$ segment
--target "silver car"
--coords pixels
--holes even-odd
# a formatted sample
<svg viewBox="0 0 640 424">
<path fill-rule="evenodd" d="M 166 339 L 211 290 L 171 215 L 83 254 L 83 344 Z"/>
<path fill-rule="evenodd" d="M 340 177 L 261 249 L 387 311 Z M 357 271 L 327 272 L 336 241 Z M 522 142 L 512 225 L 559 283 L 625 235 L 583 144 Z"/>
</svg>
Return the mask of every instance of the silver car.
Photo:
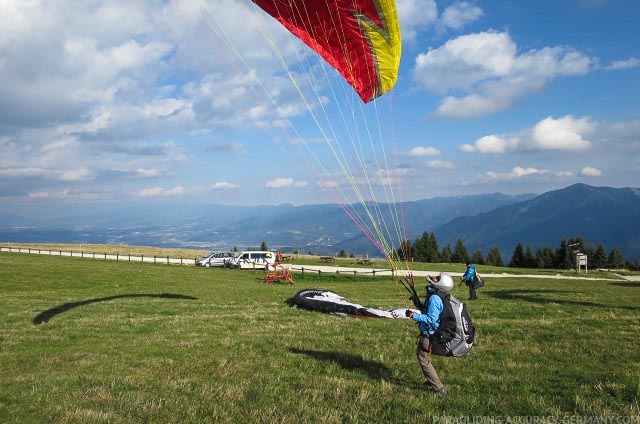
<svg viewBox="0 0 640 424">
<path fill-rule="evenodd" d="M 227 262 L 236 255 L 232 252 L 213 252 L 209 254 L 202 257 L 196 261 L 197 266 L 212 267 L 224 267 Z"/>
</svg>

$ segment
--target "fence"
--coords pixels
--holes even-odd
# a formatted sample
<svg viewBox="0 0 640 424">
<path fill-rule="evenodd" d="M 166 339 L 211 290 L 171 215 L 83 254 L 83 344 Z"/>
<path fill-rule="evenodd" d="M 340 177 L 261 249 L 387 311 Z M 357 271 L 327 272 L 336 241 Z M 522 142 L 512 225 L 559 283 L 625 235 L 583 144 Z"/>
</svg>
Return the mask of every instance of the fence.
<svg viewBox="0 0 640 424">
<path fill-rule="evenodd" d="M 93 252 L 88 252 L 82 251 L 78 252 L 58 250 L 17 247 L 4 247 L 0 247 L 0 252 L 10 252 L 36 254 L 44 255 L 87 258 L 121 261 L 165 264 L 186 265 L 196 265 L 197 258 L 192 259 L 163 257 L 155 255 L 151 256 L 125 254 L 121 255 L 118 253 L 112 254 Z"/>
<path fill-rule="evenodd" d="M 334 275 L 338 276 L 342 274 L 347 275 L 351 275 L 354 279 L 359 275 L 371 275 L 373 279 L 377 276 L 383 276 L 387 275 L 393 277 L 395 277 L 398 272 L 392 269 L 355 269 L 349 268 L 345 269 L 336 267 L 331 267 L 323 266 L 318 268 L 308 267 L 296 267 L 290 266 L 289 270 L 300 272 L 304 277 L 305 273 L 317 274 L 319 279 L 324 275 Z"/>
<path fill-rule="evenodd" d="M 82 251 L 78 252 L 47 249 L 4 246 L 0 246 L 0 252 L 8 252 L 70 257 L 135 262 L 175 265 L 183 265 L 196 266 L 197 258 L 190 259 L 182 258 L 174 258 L 155 255 L 151 256 L 111 253 L 88 252 Z M 323 275 L 351 275 L 354 279 L 358 276 L 369 275 L 373 278 L 385 276 L 395 277 L 400 271 L 389 269 L 372 269 L 364 268 L 360 269 L 350 268 L 343 268 L 332 266 L 305 266 L 295 267 L 291 265 L 287 267 L 292 271 L 299 272 L 304 276 L 306 274 L 317 274 L 318 278 L 322 278 Z M 253 270 L 264 270 L 264 265 L 254 265 Z"/>
</svg>

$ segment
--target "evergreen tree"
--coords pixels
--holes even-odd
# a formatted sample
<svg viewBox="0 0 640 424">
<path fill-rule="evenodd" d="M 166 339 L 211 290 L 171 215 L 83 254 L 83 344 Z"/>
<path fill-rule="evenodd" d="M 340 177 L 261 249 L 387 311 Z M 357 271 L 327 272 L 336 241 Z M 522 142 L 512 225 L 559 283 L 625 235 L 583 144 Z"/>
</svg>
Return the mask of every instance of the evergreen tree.
<svg viewBox="0 0 640 424">
<path fill-rule="evenodd" d="M 412 257 L 412 245 L 410 240 L 404 240 L 401 244 L 400 248 L 397 249 L 397 255 L 400 260 L 405 261 L 410 261 Z"/>
<path fill-rule="evenodd" d="M 543 248 L 537 248 L 535 256 L 536 266 L 539 269 L 549 269 L 553 268 L 554 264 L 554 253 L 550 246 L 546 246 Z"/>
<path fill-rule="evenodd" d="M 444 263 L 451 263 L 452 261 L 452 253 L 450 245 L 447 244 L 447 245 L 443 247 L 440 257 L 441 261 Z"/>
<path fill-rule="evenodd" d="M 268 251 L 268 249 L 267 245 L 265 241 L 262 241 L 260 248 L 261 251 Z"/>
<path fill-rule="evenodd" d="M 532 253 L 530 246 L 527 245 L 524 256 L 525 262 L 525 267 L 528 268 L 536 268 L 536 261 L 533 254 Z"/>
<path fill-rule="evenodd" d="M 429 234 L 425 231 L 420 238 L 417 238 L 413 245 L 412 252 L 412 256 L 415 261 L 423 262 L 427 261 L 428 252 Z"/>
<path fill-rule="evenodd" d="M 535 267 L 537 268 L 541 268 L 540 263 L 540 258 L 542 254 L 542 248 L 541 248 L 538 246 L 535 251 L 534 255 Z"/>
<path fill-rule="evenodd" d="M 499 249 L 497 246 L 492 246 L 488 252 L 485 263 L 492 266 L 503 267 L 504 265 Z"/>
<path fill-rule="evenodd" d="M 608 262 L 608 267 L 612 269 L 620 269 L 624 267 L 624 260 L 621 254 L 617 248 L 615 248 L 611 250 L 609 254 L 607 264 Z"/>
<path fill-rule="evenodd" d="M 341 249 L 337 256 L 341 258 L 345 258 L 346 257 L 346 253 L 344 249 Z"/>
<path fill-rule="evenodd" d="M 438 243 L 434 233 L 432 231 L 427 238 L 426 261 L 428 262 L 435 263 L 440 262 L 440 256 L 438 247 Z"/>
<path fill-rule="evenodd" d="M 590 264 L 589 266 L 595 269 L 608 267 L 607 266 L 608 259 L 603 244 L 598 244 L 592 256 L 587 257 Z"/>
<path fill-rule="evenodd" d="M 485 260 L 484 259 L 482 252 L 480 249 L 476 249 L 473 253 L 472 255 L 471 262 L 475 264 L 482 265 L 483 265 Z"/>
<path fill-rule="evenodd" d="M 565 239 L 563 238 L 560 243 L 560 244 L 556 249 L 554 255 L 554 268 L 559 269 L 569 269 L 573 268 L 574 264 L 574 260 L 571 256 L 571 252 Z"/>
<path fill-rule="evenodd" d="M 466 246 L 464 244 L 461 238 L 458 238 L 455 245 L 453 254 L 450 262 L 457 263 L 466 263 L 469 261 L 469 257 Z"/>
<path fill-rule="evenodd" d="M 523 245 L 519 242 L 514 250 L 513 254 L 508 266 L 510 267 L 514 267 L 521 268 L 525 266 L 525 253 Z"/>
</svg>

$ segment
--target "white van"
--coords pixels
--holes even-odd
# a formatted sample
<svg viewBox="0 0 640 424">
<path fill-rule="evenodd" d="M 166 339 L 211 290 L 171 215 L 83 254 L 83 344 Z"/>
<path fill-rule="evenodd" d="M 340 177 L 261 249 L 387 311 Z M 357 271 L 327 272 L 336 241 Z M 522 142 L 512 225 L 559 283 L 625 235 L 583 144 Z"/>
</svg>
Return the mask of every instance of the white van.
<svg viewBox="0 0 640 424">
<path fill-rule="evenodd" d="M 276 253 L 269 251 L 245 251 L 240 253 L 228 262 L 227 261 L 227 266 L 242 269 L 266 269 L 275 263 Z"/>
</svg>

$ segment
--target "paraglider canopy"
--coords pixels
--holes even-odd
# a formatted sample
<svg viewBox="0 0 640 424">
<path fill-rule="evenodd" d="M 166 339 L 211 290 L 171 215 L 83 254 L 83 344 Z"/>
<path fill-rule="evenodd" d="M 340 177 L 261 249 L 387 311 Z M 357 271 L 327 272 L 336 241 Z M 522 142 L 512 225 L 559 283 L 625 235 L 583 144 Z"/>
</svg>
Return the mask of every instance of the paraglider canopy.
<svg viewBox="0 0 640 424">
<path fill-rule="evenodd" d="M 263 0 L 251 0 L 257 5 L 276 19 L 292 33 L 299 38 L 338 71 L 355 90 L 364 102 L 368 102 L 392 89 L 396 82 L 401 52 L 401 40 L 398 17 L 394 0 L 307 0 L 303 1 Z"/>
</svg>

